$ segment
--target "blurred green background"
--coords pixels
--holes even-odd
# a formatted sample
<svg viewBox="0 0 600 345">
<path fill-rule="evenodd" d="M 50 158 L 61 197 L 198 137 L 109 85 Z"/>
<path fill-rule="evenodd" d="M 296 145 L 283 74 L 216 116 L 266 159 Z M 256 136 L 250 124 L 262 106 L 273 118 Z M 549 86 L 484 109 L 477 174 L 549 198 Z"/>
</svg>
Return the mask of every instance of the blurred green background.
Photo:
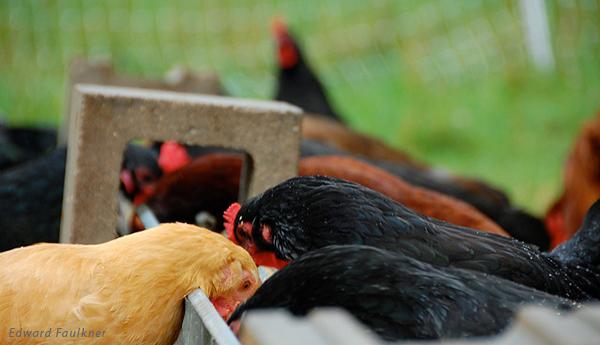
<svg viewBox="0 0 600 345">
<path fill-rule="evenodd" d="M 161 77 L 172 65 L 179 64 L 198 70 L 214 70 L 219 73 L 227 91 L 236 96 L 270 98 L 274 87 L 274 55 L 269 23 L 275 15 L 282 15 L 300 38 L 307 56 L 326 84 L 333 102 L 352 127 L 378 137 L 434 165 L 465 175 L 480 177 L 505 189 L 519 205 L 540 214 L 560 191 L 563 161 L 579 128 L 600 106 L 600 0 L 546 0 L 556 67 L 552 73 L 539 73 L 529 64 L 518 0 L 481 0 L 325 1 L 143 0 L 0 0 L 0 110 L 11 124 L 56 126 L 62 118 L 66 67 L 73 56 L 110 57 L 119 71 L 140 75 Z"/>
</svg>

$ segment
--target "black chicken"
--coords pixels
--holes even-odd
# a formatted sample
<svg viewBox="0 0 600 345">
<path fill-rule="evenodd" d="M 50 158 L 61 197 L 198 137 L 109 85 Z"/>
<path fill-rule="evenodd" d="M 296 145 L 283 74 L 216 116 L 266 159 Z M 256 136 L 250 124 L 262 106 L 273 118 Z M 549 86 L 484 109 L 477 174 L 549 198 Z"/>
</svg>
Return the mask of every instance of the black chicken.
<svg viewBox="0 0 600 345">
<path fill-rule="evenodd" d="M 375 162 L 371 160 L 369 163 L 376 165 L 402 178 L 412 184 L 452 196 L 470 204 L 489 217 L 506 230 L 515 238 L 537 246 L 544 251 L 550 247 L 550 238 L 545 229 L 544 223 L 539 219 L 511 205 L 509 200 L 503 192 L 484 183 L 470 179 L 464 179 L 446 174 L 441 174 L 436 170 L 421 170 L 409 165 L 400 165 L 394 162 Z M 275 20 L 273 30 L 277 45 L 278 72 L 276 100 L 285 101 L 303 108 L 307 112 L 325 115 L 338 121 L 342 121 L 340 116 L 334 111 L 318 78 L 304 59 L 300 47 L 283 22 Z M 315 149 L 315 145 L 311 145 L 310 149 Z"/>
<path fill-rule="evenodd" d="M 504 193 L 482 183 L 473 182 L 466 185 L 453 176 L 440 174 L 433 170 L 418 169 L 407 164 L 401 164 L 396 162 L 378 161 L 362 157 L 358 158 L 387 171 L 401 178 L 410 184 L 449 195 L 470 204 L 501 226 L 514 238 L 537 246 L 542 250 L 548 250 L 550 243 L 550 239 L 541 220 L 521 210 L 514 208 Z M 314 141 L 303 139 L 301 147 L 301 152 L 303 157 L 319 155 L 348 155 L 348 153 Z"/>
<path fill-rule="evenodd" d="M 292 36 L 283 22 L 276 19 L 273 23 L 273 31 L 277 45 L 278 77 L 275 99 L 293 104 L 299 106 L 306 112 L 323 115 L 341 122 L 340 116 L 333 109 L 328 100 L 323 87 L 317 77 L 303 57 L 299 46 L 296 41 Z"/>
<path fill-rule="evenodd" d="M 541 219 L 535 217 L 513 206 L 506 195 L 500 191 L 484 183 L 471 180 L 467 180 L 446 174 L 440 174 L 434 170 L 424 171 L 418 170 L 410 166 L 389 162 L 371 162 L 375 165 L 393 174 L 401 177 L 411 184 L 419 186 L 455 197 L 468 203 L 493 220 L 515 238 L 538 247 L 542 250 L 547 250 L 550 245 L 550 238 Z"/>
<path fill-rule="evenodd" d="M 458 267 L 491 274 L 543 291 L 576 300 L 596 299 L 600 297 L 600 274 L 596 273 L 600 260 L 600 201 L 590 209 L 584 225 L 575 237 L 547 255 L 536 248 L 516 240 L 457 226 L 420 215 L 381 194 L 356 184 L 328 177 L 312 176 L 293 178 L 274 187 L 247 202 L 234 217 L 232 230 L 236 240 L 255 257 L 266 252 L 274 252 L 279 259 L 292 260 L 309 251 L 334 244 L 364 244 L 401 253 L 438 267 Z"/>
<path fill-rule="evenodd" d="M 368 161 L 394 174 L 401 177 L 409 183 L 455 197 L 470 204 L 489 217 L 506 230 L 515 238 L 537 246 L 543 250 L 549 249 L 550 239 L 541 220 L 523 211 L 513 207 L 505 194 L 487 184 L 469 179 L 463 179 L 448 175 L 439 174 L 436 170 L 424 171 L 408 165 L 403 166 L 392 162 L 380 162 Z M 277 45 L 278 75 L 275 99 L 293 104 L 303 108 L 306 112 L 325 115 L 338 121 L 342 121 L 341 117 L 334 111 L 318 78 L 304 59 L 300 47 L 283 22 L 275 20 L 273 30 Z"/>
<path fill-rule="evenodd" d="M 353 245 L 330 246 L 308 253 L 276 273 L 263 284 L 250 299 L 233 313 L 229 322 L 234 323 L 248 310 L 268 308 L 285 308 L 297 315 L 303 315 L 317 306 L 335 306 L 344 308 L 386 340 L 456 338 L 493 335 L 505 328 L 511 321 L 514 311 L 524 304 L 532 304 L 548 307 L 559 311 L 578 306 L 575 302 L 493 276 L 462 269 L 436 267 L 413 259 L 407 256 L 367 246 Z"/>
<path fill-rule="evenodd" d="M 151 149 L 140 145 L 130 144 L 125 147 L 120 175 L 120 189 L 128 199 L 135 202 L 138 199 L 144 199 L 148 196 L 154 194 L 154 184 L 162 175 L 162 171 L 159 165 L 159 158 L 158 153 Z"/>
<path fill-rule="evenodd" d="M 23 164 L 0 174 L 0 251 L 3 251 L 40 242 L 58 242 L 61 216 L 66 156 L 66 149 L 62 148 L 54 151 L 50 154 Z"/>
<path fill-rule="evenodd" d="M 48 155 L 30 161 L 6 171 L 0 175 L 0 251 L 3 251 L 40 242 L 58 242 L 59 238 L 66 159 L 66 149 L 62 147 L 55 150 Z M 156 155 L 149 150 L 129 145 L 125 151 L 122 171 L 134 177 L 132 181 L 134 190 L 138 190 L 138 185 L 142 183 L 149 183 L 160 176 L 160 171 L 156 162 Z M 146 176 L 146 172 L 156 175 L 155 179 Z M 143 181 L 140 177 L 140 171 L 144 172 Z"/>
<path fill-rule="evenodd" d="M 17 165 L 21 163 L 41 156 L 51 151 L 56 145 L 57 138 L 55 129 L 39 128 L 6 127 L 0 124 L 0 171 Z"/>
</svg>

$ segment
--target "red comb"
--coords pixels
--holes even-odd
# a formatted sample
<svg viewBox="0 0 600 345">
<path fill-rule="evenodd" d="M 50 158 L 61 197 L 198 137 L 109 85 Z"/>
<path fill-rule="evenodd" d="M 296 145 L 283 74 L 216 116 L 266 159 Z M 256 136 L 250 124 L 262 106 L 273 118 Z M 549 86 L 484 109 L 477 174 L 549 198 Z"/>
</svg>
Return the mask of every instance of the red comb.
<svg viewBox="0 0 600 345">
<path fill-rule="evenodd" d="M 272 21 L 272 30 L 273 34 L 279 38 L 288 35 L 288 30 L 286 25 L 284 21 L 281 17 L 275 17 Z"/>
<path fill-rule="evenodd" d="M 192 160 L 187 151 L 185 147 L 174 141 L 166 141 L 161 145 L 158 163 L 160 167 L 164 173 L 169 173 L 177 170 L 188 164 Z"/>
<path fill-rule="evenodd" d="M 236 202 L 230 205 L 229 208 L 225 211 L 223 216 L 225 221 L 224 224 L 228 239 L 234 243 L 239 245 L 239 244 L 235 237 L 234 230 L 234 224 L 238 213 L 241 208 L 240 204 Z M 287 261 L 277 258 L 274 252 L 264 252 L 260 251 L 252 254 L 253 259 L 257 265 L 262 265 L 272 267 L 279 269 L 283 268 L 287 265 Z"/>
<path fill-rule="evenodd" d="M 235 238 L 234 229 L 234 224 L 238 213 L 241 208 L 240 204 L 236 202 L 230 205 L 223 215 L 225 222 L 224 224 L 228 239 L 236 244 L 239 244 Z"/>
</svg>

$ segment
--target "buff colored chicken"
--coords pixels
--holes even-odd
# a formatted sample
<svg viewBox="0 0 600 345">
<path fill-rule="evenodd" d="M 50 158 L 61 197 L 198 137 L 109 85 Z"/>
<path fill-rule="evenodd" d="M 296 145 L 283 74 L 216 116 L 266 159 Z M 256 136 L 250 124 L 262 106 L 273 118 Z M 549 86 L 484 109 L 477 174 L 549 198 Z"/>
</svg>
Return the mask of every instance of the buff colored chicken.
<svg viewBox="0 0 600 345">
<path fill-rule="evenodd" d="M 228 317 L 239 304 L 251 296 L 259 285 L 257 270 L 249 254 L 220 235 L 195 226 L 179 223 L 170 223 L 97 245 L 40 244 L 0 253 L 0 344 L 172 344 L 178 335 L 183 315 L 182 302 L 185 296 L 197 288 L 201 288 L 224 318 Z"/>
</svg>

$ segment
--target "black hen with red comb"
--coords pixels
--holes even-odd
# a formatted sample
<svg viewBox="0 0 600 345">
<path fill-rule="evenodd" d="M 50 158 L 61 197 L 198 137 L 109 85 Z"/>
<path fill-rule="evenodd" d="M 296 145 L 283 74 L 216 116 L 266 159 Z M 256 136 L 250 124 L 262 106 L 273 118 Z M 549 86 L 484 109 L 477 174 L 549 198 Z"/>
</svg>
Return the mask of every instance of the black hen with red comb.
<svg viewBox="0 0 600 345">
<path fill-rule="evenodd" d="M 278 72 L 277 87 L 275 99 L 293 104 L 300 107 L 306 112 L 323 115 L 341 122 L 340 116 L 333 109 L 329 102 L 323 86 L 303 56 L 299 45 L 286 26 L 280 19 L 273 22 L 273 32 L 276 40 L 277 50 Z"/>
<path fill-rule="evenodd" d="M 550 254 L 542 253 L 538 249 L 517 240 L 458 226 L 421 215 L 375 191 L 344 180 L 320 176 L 290 178 L 244 204 L 235 217 L 235 221 L 230 231 L 237 241 L 255 257 L 266 252 L 274 253 L 280 259 L 293 260 L 310 251 L 330 245 L 341 244 L 355 244 L 368 245 L 400 253 L 439 267 L 452 267 L 468 269 L 494 275 L 553 294 L 577 300 L 600 299 L 598 265 L 600 261 L 600 202 L 589 210 L 587 221 L 576 236 Z"/>
</svg>

